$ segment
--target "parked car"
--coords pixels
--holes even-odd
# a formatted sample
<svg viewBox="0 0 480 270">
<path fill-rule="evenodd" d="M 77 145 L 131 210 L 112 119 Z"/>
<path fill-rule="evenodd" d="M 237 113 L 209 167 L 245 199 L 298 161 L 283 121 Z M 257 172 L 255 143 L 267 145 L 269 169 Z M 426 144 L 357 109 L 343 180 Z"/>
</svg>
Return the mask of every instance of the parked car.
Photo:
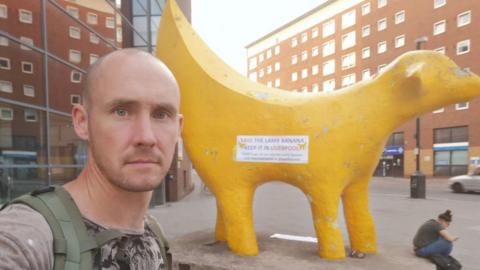
<svg viewBox="0 0 480 270">
<path fill-rule="evenodd" d="M 477 167 L 472 173 L 465 175 L 456 176 L 449 179 L 449 185 L 452 190 L 457 193 L 473 191 L 480 192 L 480 167 Z"/>
</svg>

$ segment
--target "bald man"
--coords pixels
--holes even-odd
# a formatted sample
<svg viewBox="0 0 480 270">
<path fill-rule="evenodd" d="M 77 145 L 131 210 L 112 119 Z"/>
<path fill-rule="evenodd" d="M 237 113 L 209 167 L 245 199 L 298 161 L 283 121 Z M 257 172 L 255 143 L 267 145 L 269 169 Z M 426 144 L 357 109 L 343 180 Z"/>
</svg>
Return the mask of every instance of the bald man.
<svg viewBox="0 0 480 270">
<path fill-rule="evenodd" d="M 83 104 L 74 106 L 72 112 L 73 123 L 77 135 L 88 143 L 88 157 L 86 165 L 78 177 L 64 186 L 80 212 L 89 235 L 110 229 L 121 232 L 123 236 L 108 241 L 95 254 L 92 269 L 165 269 L 166 261 L 162 247 L 146 220 L 146 214 L 153 190 L 161 183 L 169 169 L 182 126 L 183 117 L 179 113 L 179 90 L 175 78 L 166 66 L 156 58 L 147 53 L 132 49 L 124 49 L 108 54 L 95 63 L 88 72 L 83 93 Z M 52 231 L 43 216 L 29 207 L 22 204 L 11 204 L 0 212 L 0 269 L 53 269 L 54 260 Z"/>
</svg>

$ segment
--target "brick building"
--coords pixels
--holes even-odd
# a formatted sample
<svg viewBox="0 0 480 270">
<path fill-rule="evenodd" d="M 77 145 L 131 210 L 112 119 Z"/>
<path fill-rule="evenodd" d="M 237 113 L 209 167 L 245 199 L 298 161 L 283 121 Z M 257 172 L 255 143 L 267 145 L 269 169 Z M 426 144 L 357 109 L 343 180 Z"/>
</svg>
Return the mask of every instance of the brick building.
<svg viewBox="0 0 480 270">
<path fill-rule="evenodd" d="M 460 66 L 480 75 L 480 37 L 474 28 L 480 23 L 480 2 L 465 0 L 328 0 L 314 9 L 247 45 L 247 73 L 250 79 L 270 86 L 298 92 L 307 96 L 311 93 L 335 91 L 362 80 L 368 80 L 398 56 L 419 46 L 423 49 L 439 51 L 447 55 Z M 420 148 L 420 164 L 422 172 L 428 176 L 444 176 L 464 174 L 480 163 L 480 97 L 468 102 L 440 108 L 421 117 Z M 410 121 L 395 131 L 389 139 L 375 174 L 382 176 L 408 176 L 415 171 L 415 121 Z"/>
</svg>

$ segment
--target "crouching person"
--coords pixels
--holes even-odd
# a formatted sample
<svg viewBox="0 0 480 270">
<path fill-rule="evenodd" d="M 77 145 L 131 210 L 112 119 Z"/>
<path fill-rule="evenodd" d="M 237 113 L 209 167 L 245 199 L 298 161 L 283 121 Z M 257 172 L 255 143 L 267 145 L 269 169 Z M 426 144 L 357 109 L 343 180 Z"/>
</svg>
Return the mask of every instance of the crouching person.
<svg viewBox="0 0 480 270">
<path fill-rule="evenodd" d="M 416 256 L 424 257 L 428 257 L 434 254 L 441 254 L 445 256 L 449 256 L 453 248 L 453 243 L 451 243 L 459 238 L 450 234 L 447 230 L 452 220 L 452 215 L 450 210 L 446 210 L 446 212 L 439 214 L 437 219 L 431 219 L 425 222 L 418 230 L 414 238 L 413 243 Z"/>
<path fill-rule="evenodd" d="M 74 106 L 71 114 L 76 134 L 88 143 L 88 158 L 85 167 L 77 178 L 63 186 L 52 186 L 18 198 L 4 207 L 0 214 L 0 269 L 36 269 L 40 270 L 65 269 L 170 269 L 171 257 L 168 253 L 168 245 L 158 224 L 147 212 L 153 189 L 160 185 L 170 166 L 183 121 L 179 111 L 179 90 L 175 78 L 164 64 L 149 54 L 138 50 L 124 49 L 107 55 L 95 63 L 88 72 L 83 93 L 83 104 Z"/>
</svg>

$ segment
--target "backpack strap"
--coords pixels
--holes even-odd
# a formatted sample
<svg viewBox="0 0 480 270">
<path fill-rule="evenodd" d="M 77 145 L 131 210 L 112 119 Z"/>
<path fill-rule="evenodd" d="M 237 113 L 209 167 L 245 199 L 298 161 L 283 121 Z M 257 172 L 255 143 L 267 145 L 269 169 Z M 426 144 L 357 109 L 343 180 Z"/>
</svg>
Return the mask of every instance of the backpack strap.
<svg viewBox="0 0 480 270">
<path fill-rule="evenodd" d="M 46 220 L 52 230 L 53 240 L 54 264 L 53 270 L 67 269 L 70 270 L 84 270 L 91 269 L 93 264 L 93 251 L 98 247 L 96 239 L 88 235 L 82 216 L 75 203 L 68 192 L 60 186 L 50 186 L 48 187 L 34 191 L 30 194 L 24 195 L 12 201 L 11 203 L 22 203 L 27 205 L 41 214 Z"/>
<path fill-rule="evenodd" d="M 158 240 L 160 245 L 160 249 L 162 257 L 166 265 L 166 269 L 171 270 L 172 268 L 172 255 L 169 251 L 169 245 L 162 228 L 161 227 L 161 226 L 156 219 L 152 216 L 148 214 L 146 216 L 146 221 L 148 226 L 153 232 Z"/>
</svg>

